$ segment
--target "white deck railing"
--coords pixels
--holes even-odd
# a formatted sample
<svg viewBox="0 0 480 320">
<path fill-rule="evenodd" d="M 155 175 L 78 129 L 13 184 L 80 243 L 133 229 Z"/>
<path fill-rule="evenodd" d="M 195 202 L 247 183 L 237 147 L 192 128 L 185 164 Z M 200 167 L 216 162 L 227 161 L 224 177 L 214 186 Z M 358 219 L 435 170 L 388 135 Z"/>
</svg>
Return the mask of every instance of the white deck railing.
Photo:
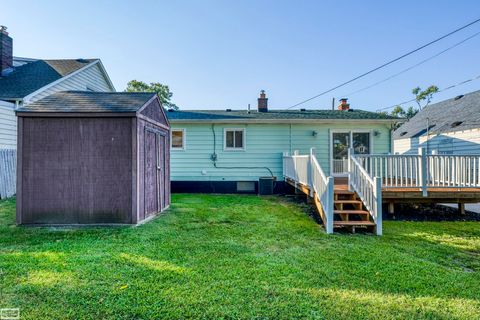
<svg viewBox="0 0 480 320">
<path fill-rule="evenodd" d="M 284 177 L 291 179 L 306 186 L 310 189 L 310 196 L 317 198 L 321 205 L 323 210 L 322 217 L 327 234 L 333 233 L 333 211 L 334 203 L 333 199 L 334 195 L 334 181 L 332 176 L 326 176 L 314 154 L 314 148 L 311 148 L 310 155 L 298 155 L 297 151 L 293 156 L 284 155 L 283 160 L 283 167 Z"/>
<path fill-rule="evenodd" d="M 480 155 L 427 155 L 427 162 L 428 171 L 427 180 L 427 185 L 430 187 L 443 187 L 476 188 L 480 188 Z"/>
<path fill-rule="evenodd" d="M 426 197 L 428 188 L 480 188 L 480 155 L 427 155 L 424 148 L 422 148 L 419 155 L 354 155 L 359 163 L 371 177 L 380 177 L 384 188 L 400 188 L 411 187 L 421 189 Z"/>
<path fill-rule="evenodd" d="M 422 168 L 421 163 L 422 157 L 417 155 L 357 155 L 355 157 L 360 165 L 362 166 L 371 177 L 380 177 L 382 180 L 383 186 L 387 188 L 408 187 L 416 187 L 420 188 L 423 185 L 421 184 Z"/>
<path fill-rule="evenodd" d="M 374 178 L 370 175 L 352 152 L 349 158 L 349 184 L 359 196 L 367 210 L 368 210 L 373 219 L 376 224 L 376 235 L 382 235 L 382 180 L 379 176 Z"/>
</svg>

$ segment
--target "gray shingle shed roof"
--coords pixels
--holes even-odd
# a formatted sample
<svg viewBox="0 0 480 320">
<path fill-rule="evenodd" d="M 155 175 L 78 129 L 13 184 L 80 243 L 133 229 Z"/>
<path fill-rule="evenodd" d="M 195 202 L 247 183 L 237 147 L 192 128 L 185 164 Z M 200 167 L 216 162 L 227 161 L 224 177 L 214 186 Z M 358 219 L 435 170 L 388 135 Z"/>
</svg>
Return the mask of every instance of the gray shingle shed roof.
<svg viewBox="0 0 480 320">
<path fill-rule="evenodd" d="M 327 120 L 380 120 L 395 121 L 397 118 L 378 113 L 359 110 L 342 111 L 338 110 L 307 110 L 303 111 L 297 110 L 270 110 L 267 112 L 263 112 L 240 110 L 233 110 L 229 111 L 223 110 L 188 110 L 172 111 L 168 110 L 167 115 L 171 122 L 195 122 L 224 121 L 246 122 L 255 121 L 276 121 L 278 122 L 294 120 L 304 121 Z"/>
<path fill-rule="evenodd" d="M 480 128 L 480 90 L 437 103 L 428 106 L 396 130 L 393 135 L 394 139 L 399 139 L 417 137 L 426 134 L 427 124 L 428 123 L 430 134 L 435 134 Z"/>
<path fill-rule="evenodd" d="M 36 60 L 14 68 L 14 70 L 6 76 L 0 76 L 0 100 L 10 100 L 21 99 L 49 84 L 78 70 L 98 60 L 99 59 L 61 59 L 59 60 Z"/>
<path fill-rule="evenodd" d="M 153 93 L 147 93 L 107 92 L 71 91 L 66 91 L 53 94 L 37 101 L 17 109 L 17 113 L 72 113 L 113 113 L 136 112 L 157 94 Z"/>
</svg>

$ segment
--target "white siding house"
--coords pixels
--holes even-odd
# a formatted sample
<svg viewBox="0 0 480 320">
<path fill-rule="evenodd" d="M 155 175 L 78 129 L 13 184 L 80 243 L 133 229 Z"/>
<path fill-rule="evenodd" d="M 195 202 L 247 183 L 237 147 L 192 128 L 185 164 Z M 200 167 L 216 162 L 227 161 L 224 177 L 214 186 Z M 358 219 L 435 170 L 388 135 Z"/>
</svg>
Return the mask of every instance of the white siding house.
<svg viewBox="0 0 480 320">
<path fill-rule="evenodd" d="M 100 60 L 95 60 L 95 61 L 71 74 L 52 83 L 32 93 L 23 99 L 25 104 L 32 103 L 47 96 L 60 91 L 85 91 L 108 92 L 114 92 L 115 90 Z"/>
<path fill-rule="evenodd" d="M 417 154 L 419 148 L 426 148 L 428 153 L 449 154 L 455 155 L 464 154 L 480 154 L 480 91 L 465 94 L 428 106 L 394 132 L 394 152 L 398 154 Z"/>
<path fill-rule="evenodd" d="M 8 92 L 2 92 L 4 101 L 0 96 L 0 149 L 16 149 L 16 143 L 17 127 L 15 113 L 15 108 L 27 104 L 32 103 L 40 99 L 59 91 L 86 91 L 109 92 L 115 92 L 115 89 L 100 60 L 98 59 L 93 59 L 79 66 L 70 62 L 77 60 L 45 60 L 49 65 L 58 70 L 65 71 L 65 65 L 69 66 L 71 72 L 62 77 L 59 71 L 59 78 L 39 88 L 25 96 L 19 96 L 13 93 L 10 99 Z M 38 67 L 29 66 L 29 64 L 43 62 L 43 60 L 27 59 L 17 59 L 22 63 L 15 63 L 16 58 L 13 58 L 15 64 L 19 69 L 25 67 L 32 69 L 32 72 L 38 72 Z M 26 85 L 19 80 L 19 86 L 24 86 Z M 7 75 L 3 80 L 9 80 Z"/>
<path fill-rule="evenodd" d="M 17 142 L 16 135 L 17 137 L 16 128 L 16 119 L 14 111 L 15 105 L 14 103 L 5 102 L 0 100 L 0 149 L 16 149 L 16 140 Z"/>
</svg>

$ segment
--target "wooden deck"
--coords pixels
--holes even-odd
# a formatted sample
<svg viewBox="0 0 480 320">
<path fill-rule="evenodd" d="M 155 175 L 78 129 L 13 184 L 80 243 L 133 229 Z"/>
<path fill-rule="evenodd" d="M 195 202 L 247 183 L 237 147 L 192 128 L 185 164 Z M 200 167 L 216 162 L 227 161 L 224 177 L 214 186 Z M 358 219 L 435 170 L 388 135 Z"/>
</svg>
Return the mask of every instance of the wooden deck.
<svg viewBox="0 0 480 320">
<path fill-rule="evenodd" d="M 432 203 L 455 203 L 459 204 L 460 213 L 464 213 L 464 203 L 480 203 L 480 188 L 437 187 L 427 188 L 427 196 L 424 196 L 421 188 L 409 187 L 398 187 L 392 188 L 386 187 L 382 187 L 382 202 L 389 204 L 388 212 L 393 213 L 394 211 L 394 204 L 399 203 L 421 203 L 425 204 Z M 337 177 L 335 180 L 335 184 L 334 189 L 336 193 L 349 192 L 348 179 L 344 177 Z"/>
</svg>

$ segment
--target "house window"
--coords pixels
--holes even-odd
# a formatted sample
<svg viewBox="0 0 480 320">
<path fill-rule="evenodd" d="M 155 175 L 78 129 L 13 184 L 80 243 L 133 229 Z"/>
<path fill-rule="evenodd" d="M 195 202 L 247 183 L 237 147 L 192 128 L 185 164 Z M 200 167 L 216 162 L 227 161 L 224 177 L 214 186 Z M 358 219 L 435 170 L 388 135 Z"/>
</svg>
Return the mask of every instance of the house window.
<svg viewBox="0 0 480 320">
<path fill-rule="evenodd" d="M 245 150 L 245 129 L 225 129 L 224 134 L 224 149 L 227 150 Z"/>
<path fill-rule="evenodd" d="M 185 150 L 185 129 L 172 129 L 171 132 L 171 145 L 173 150 Z"/>
</svg>

